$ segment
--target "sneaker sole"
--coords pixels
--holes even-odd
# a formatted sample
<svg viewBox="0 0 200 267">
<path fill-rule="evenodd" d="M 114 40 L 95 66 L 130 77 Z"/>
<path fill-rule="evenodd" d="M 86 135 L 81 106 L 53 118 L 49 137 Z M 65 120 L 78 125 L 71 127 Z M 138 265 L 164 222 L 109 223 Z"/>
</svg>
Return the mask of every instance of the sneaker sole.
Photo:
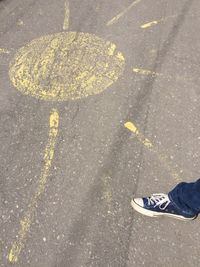
<svg viewBox="0 0 200 267">
<path fill-rule="evenodd" d="M 173 218 L 184 221 L 189 221 L 193 220 L 197 218 L 197 215 L 191 218 L 187 218 L 180 215 L 171 214 L 167 213 L 156 212 L 145 209 L 137 204 L 137 202 L 136 204 L 132 198 L 131 203 L 131 207 L 132 205 L 133 209 L 142 214 L 150 217 L 159 217 L 164 216 Z"/>
</svg>

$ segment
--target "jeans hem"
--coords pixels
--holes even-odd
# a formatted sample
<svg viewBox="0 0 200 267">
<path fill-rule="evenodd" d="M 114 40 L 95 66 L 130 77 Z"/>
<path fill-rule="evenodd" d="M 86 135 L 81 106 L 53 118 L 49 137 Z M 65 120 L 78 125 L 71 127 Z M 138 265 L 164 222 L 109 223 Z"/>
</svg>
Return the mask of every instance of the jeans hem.
<svg viewBox="0 0 200 267">
<path fill-rule="evenodd" d="M 179 213 L 184 213 L 190 215 L 190 214 L 195 215 L 196 215 L 199 213 L 193 210 L 188 208 L 188 210 L 185 209 L 180 207 L 173 199 L 170 193 L 171 193 L 171 191 L 168 195 L 168 196 L 170 200 L 177 209 L 179 211 L 181 212 Z"/>
</svg>

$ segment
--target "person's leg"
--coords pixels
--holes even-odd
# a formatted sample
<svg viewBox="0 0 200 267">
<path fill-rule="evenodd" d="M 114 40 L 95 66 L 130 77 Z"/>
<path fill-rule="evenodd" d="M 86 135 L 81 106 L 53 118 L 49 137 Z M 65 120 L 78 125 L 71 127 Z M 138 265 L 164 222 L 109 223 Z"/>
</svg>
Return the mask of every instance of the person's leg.
<svg viewBox="0 0 200 267">
<path fill-rule="evenodd" d="M 149 197 L 138 198 L 134 198 L 131 200 L 131 204 L 134 209 L 140 213 L 147 216 L 154 217 L 163 216 L 167 216 L 187 221 L 195 219 L 200 211 L 200 179 L 193 183 L 181 183 L 177 185 L 174 189 L 167 194 L 160 193 L 158 194 L 153 194 Z"/>
<path fill-rule="evenodd" d="M 186 211 L 191 211 L 195 213 L 199 213 L 200 211 L 200 180 L 199 178 L 196 182 L 190 183 L 186 183 L 184 182 L 179 184 L 168 194 L 170 199 L 175 205 L 182 210 Z"/>
</svg>

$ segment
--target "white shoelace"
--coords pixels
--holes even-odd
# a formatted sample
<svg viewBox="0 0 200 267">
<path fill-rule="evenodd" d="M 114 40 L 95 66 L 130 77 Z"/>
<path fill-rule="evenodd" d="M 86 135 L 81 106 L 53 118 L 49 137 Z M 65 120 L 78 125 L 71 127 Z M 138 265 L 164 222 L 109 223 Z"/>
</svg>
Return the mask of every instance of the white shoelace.
<svg viewBox="0 0 200 267">
<path fill-rule="evenodd" d="M 151 197 L 147 198 L 148 202 L 148 205 L 154 205 L 154 207 L 160 206 L 158 207 L 162 210 L 166 209 L 170 202 L 168 195 L 161 193 L 157 194 L 152 194 Z"/>
</svg>

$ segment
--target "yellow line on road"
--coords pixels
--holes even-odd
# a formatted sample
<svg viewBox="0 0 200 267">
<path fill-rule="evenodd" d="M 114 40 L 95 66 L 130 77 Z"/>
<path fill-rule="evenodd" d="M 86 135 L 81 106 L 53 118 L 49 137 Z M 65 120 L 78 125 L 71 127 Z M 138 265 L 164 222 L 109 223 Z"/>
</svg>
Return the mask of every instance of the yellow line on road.
<svg viewBox="0 0 200 267">
<path fill-rule="evenodd" d="M 106 25 L 109 26 L 114 24 L 122 17 L 133 7 L 140 2 L 141 2 L 141 0 L 137 0 L 135 1 L 130 5 L 126 8 L 120 13 L 109 21 L 108 21 Z"/>
<path fill-rule="evenodd" d="M 43 156 L 44 164 L 41 173 L 36 192 L 31 202 L 25 215 L 21 221 L 20 222 L 21 227 L 17 235 L 16 241 L 13 243 L 8 257 L 9 261 L 13 263 L 17 262 L 21 251 L 23 249 L 25 240 L 26 240 L 27 234 L 30 230 L 31 225 L 33 221 L 38 201 L 39 198 L 44 191 L 46 186 L 47 180 L 54 155 L 54 151 L 55 147 L 56 139 L 58 133 L 59 119 L 59 115 L 57 111 L 58 110 L 53 109 L 51 112 L 49 121 L 49 125 L 50 127 L 48 140 L 44 153 L 44 158 Z"/>
<path fill-rule="evenodd" d="M 141 143 L 156 155 L 158 159 L 163 166 L 171 175 L 175 180 L 176 182 L 180 182 L 182 180 L 181 178 L 175 169 L 174 164 L 167 159 L 167 156 L 160 154 L 157 148 L 151 143 L 149 139 L 145 138 L 145 137 L 132 122 L 126 122 L 124 125 L 125 127 L 135 134 L 135 135 L 140 143 Z"/>
<path fill-rule="evenodd" d="M 69 26 L 69 18 L 70 14 L 69 1 L 67 0 L 65 2 L 65 8 L 64 19 L 63 28 L 64 32 L 66 30 L 68 30 Z"/>
</svg>

